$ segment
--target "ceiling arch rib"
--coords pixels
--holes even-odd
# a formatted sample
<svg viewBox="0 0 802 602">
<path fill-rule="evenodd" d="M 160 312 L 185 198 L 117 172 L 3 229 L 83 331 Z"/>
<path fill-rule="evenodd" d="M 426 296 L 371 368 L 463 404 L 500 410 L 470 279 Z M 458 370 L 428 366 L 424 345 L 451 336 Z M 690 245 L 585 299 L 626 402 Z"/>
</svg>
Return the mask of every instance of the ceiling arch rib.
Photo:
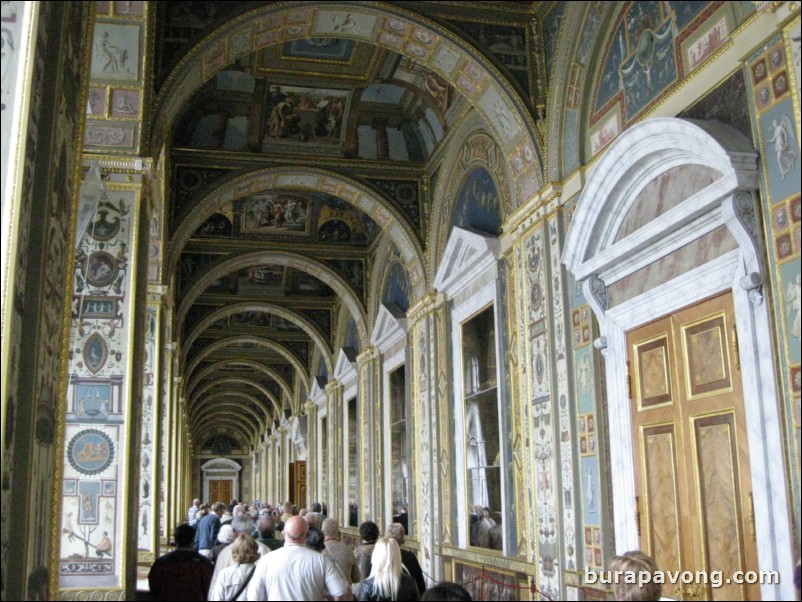
<svg viewBox="0 0 802 602">
<path fill-rule="evenodd" d="M 221 349 L 231 346 L 246 344 L 251 344 L 264 347 L 276 352 L 289 362 L 293 367 L 298 377 L 305 386 L 307 391 L 310 390 L 309 377 L 303 365 L 297 357 L 286 347 L 274 341 L 260 337 L 237 335 L 216 342 L 203 349 L 190 363 L 185 372 L 187 374 L 191 374 L 198 366 L 202 362 L 208 357 Z M 298 408 L 293 408 L 294 413 L 298 413 Z"/>
<path fill-rule="evenodd" d="M 425 293 L 424 267 L 425 263 L 422 249 L 414 231 L 400 211 L 373 189 L 345 176 L 324 169 L 288 167 L 259 170 L 225 180 L 192 206 L 191 210 L 180 222 L 171 241 L 168 269 L 171 273 L 175 270 L 182 252 L 197 229 L 210 217 L 228 204 L 243 197 L 273 191 L 325 192 L 354 206 L 375 221 L 399 249 L 415 293 L 419 297 Z"/>
<path fill-rule="evenodd" d="M 200 321 L 185 338 L 182 348 L 182 360 L 186 361 L 186 355 L 194 342 L 206 329 L 219 320 L 243 312 L 256 311 L 274 314 L 300 327 L 310 338 L 320 350 L 327 362 L 327 368 L 333 372 L 331 361 L 332 353 L 328 344 L 320 334 L 316 326 L 309 320 L 293 311 L 272 303 L 261 302 L 253 302 L 241 303 L 222 308 L 212 313 Z M 191 377 L 188 372 L 186 378 Z"/>
<path fill-rule="evenodd" d="M 272 403 L 277 413 L 281 413 L 282 409 L 282 405 L 269 390 L 257 382 L 244 378 L 229 377 L 220 379 L 207 384 L 199 388 L 192 399 L 188 399 L 188 403 L 190 407 L 189 413 L 192 414 L 192 401 L 202 396 L 207 391 L 222 384 L 231 385 L 242 385 L 251 387 L 260 393 Z"/>
<path fill-rule="evenodd" d="M 244 423 L 233 418 L 220 415 L 216 415 L 208 418 L 197 425 L 199 435 L 209 432 L 210 435 L 225 434 L 220 432 L 220 426 L 230 427 L 233 430 L 240 433 L 246 444 L 253 448 L 258 444 L 259 438 L 259 434 L 255 427 L 250 428 Z"/>
<path fill-rule="evenodd" d="M 235 271 L 262 264 L 278 265 L 303 271 L 322 281 L 335 291 L 355 321 L 361 342 L 367 344 L 369 336 L 365 311 L 356 293 L 348 282 L 330 267 L 320 261 L 295 253 L 276 251 L 257 251 L 235 256 L 212 265 L 193 282 L 179 307 L 176 317 L 175 327 L 179 332 L 192 305 L 196 302 L 203 292 L 217 280 Z"/>
<path fill-rule="evenodd" d="M 189 420 L 190 430 L 194 430 L 195 424 L 217 412 L 229 413 L 246 412 L 258 423 L 258 432 L 263 432 L 267 428 L 268 422 L 253 409 L 250 405 L 241 403 L 241 401 L 245 396 L 232 394 L 230 399 L 225 401 L 219 398 L 214 400 L 214 405 L 208 405 L 202 409 L 198 410 Z"/>
<path fill-rule="evenodd" d="M 213 438 L 221 435 L 233 440 L 239 447 L 246 449 L 250 443 L 248 439 L 248 435 L 239 429 L 237 429 L 232 432 L 225 431 L 221 432 L 219 428 L 215 428 L 207 426 L 206 430 L 202 430 L 197 433 L 197 440 L 201 442 L 200 447 L 203 447 Z"/>
<path fill-rule="evenodd" d="M 244 400 L 251 404 L 261 412 L 260 415 L 265 427 L 269 427 L 271 422 L 276 418 L 281 416 L 271 411 L 275 409 L 264 404 L 255 396 L 243 391 L 223 391 L 208 394 L 188 415 L 189 421 L 194 420 L 208 403 L 215 402 L 221 402 L 226 403 L 236 399 L 238 404 Z"/>
<path fill-rule="evenodd" d="M 219 361 L 205 368 L 195 376 L 187 375 L 185 379 L 188 383 L 185 392 L 185 397 L 189 399 L 193 398 L 193 390 L 200 384 L 202 380 L 218 371 L 222 373 L 221 377 L 234 376 L 230 374 L 226 374 L 224 368 L 227 366 L 247 366 L 263 374 L 278 383 L 282 391 L 288 398 L 292 399 L 292 394 L 290 386 L 280 374 L 273 369 L 258 362 L 250 360 L 234 359 L 233 358 Z"/>
<path fill-rule="evenodd" d="M 256 51 L 300 37 L 319 38 L 335 37 L 370 43 L 395 52 L 425 66 L 446 80 L 455 82 L 458 91 L 486 118 L 503 142 L 505 153 L 513 165 L 520 198 L 528 199 L 538 191 L 543 181 L 543 148 L 538 138 L 536 126 L 523 101 L 489 60 L 456 34 L 420 15 L 391 4 L 373 3 L 367 6 L 341 2 L 313 3 L 307 1 L 266 5 L 242 14 L 219 27 L 190 50 L 167 77 L 157 97 L 152 142 L 153 155 L 157 153 L 183 106 L 209 79 L 228 66 Z"/>
<path fill-rule="evenodd" d="M 249 405 L 242 403 L 243 396 L 231 396 L 229 400 L 216 399 L 214 405 L 207 406 L 196 413 L 190 420 L 190 429 L 194 431 L 194 426 L 217 412 L 234 415 L 247 413 L 249 416 L 241 416 L 242 420 L 252 417 L 257 427 L 257 431 L 260 433 L 264 432 L 273 419 L 265 420 L 264 417 L 259 416 L 258 412 Z"/>
</svg>

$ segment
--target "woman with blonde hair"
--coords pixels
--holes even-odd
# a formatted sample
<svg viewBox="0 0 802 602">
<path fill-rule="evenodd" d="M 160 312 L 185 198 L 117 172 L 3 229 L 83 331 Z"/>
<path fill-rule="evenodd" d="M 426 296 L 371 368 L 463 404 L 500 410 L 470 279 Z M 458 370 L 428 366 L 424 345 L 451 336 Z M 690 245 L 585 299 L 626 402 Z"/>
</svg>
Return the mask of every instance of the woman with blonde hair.
<svg viewBox="0 0 802 602">
<path fill-rule="evenodd" d="M 614 557 L 611 563 L 611 573 L 618 576 L 614 584 L 614 596 L 617 601 L 656 601 L 661 599 L 662 591 L 662 583 L 655 583 L 654 575 L 659 570 L 655 562 L 650 556 L 639 550 L 634 550 Z M 631 583 L 632 579 L 624 579 L 624 575 L 637 575 L 642 572 L 651 573 L 652 577 L 648 583 Z"/>
<path fill-rule="evenodd" d="M 247 586 L 254 572 L 255 564 L 260 558 L 259 548 L 254 538 L 242 532 L 231 545 L 232 559 L 236 564 L 229 566 L 221 571 L 209 596 L 208 601 L 224 601 L 247 600 Z"/>
<path fill-rule="evenodd" d="M 400 548 L 396 540 L 390 537 L 382 537 L 375 544 L 371 560 L 372 569 L 369 576 L 361 585 L 357 599 L 362 602 L 409 601 L 416 601 L 420 599 L 420 595 L 414 579 L 403 570 L 402 565 Z"/>
</svg>

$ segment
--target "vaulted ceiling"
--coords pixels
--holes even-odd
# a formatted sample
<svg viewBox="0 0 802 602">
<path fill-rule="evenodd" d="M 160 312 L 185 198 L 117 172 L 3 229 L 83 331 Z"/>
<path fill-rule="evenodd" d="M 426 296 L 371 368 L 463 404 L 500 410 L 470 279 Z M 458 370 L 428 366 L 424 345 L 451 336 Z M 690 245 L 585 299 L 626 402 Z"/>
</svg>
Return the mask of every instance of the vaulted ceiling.
<svg viewBox="0 0 802 602">
<path fill-rule="evenodd" d="M 176 286 L 176 328 L 191 434 L 198 450 L 225 439 L 245 451 L 282 418 L 300 413 L 316 376 L 330 377 L 339 347 L 366 346 L 369 336 L 371 278 L 382 278 L 380 289 L 394 289 L 392 301 L 407 306 L 415 291 L 409 275 L 413 265 L 423 265 L 432 202 L 423 185 L 452 129 L 473 108 L 458 88 L 418 60 L 352 35 L 360 23 L 347 11 L 325 16 L 315 3 L 296 3 L 331 20 L 326 35 L 292 34 L 292 24 L 283 24 L 283 41 L 238 56 L 198 85 L 175 114 L 165 141 L 168 154 L 166 217 L 170 243 L 169 263 Z M 427 18 L 483 55 L 534 116 L 542 100 L 534 74 L 544 66 L 536 51 L 537 20 L 532 2 L 397 2 L 392 5 Z M 257 2 L 157 2 L 155 87 L 158 94 L 200 47 L 214 47 L 214 36 L 233 21 L 242 20 L 267 3 Z M 389 246 L 378 269 L 375 255 Z"/>
</svg>

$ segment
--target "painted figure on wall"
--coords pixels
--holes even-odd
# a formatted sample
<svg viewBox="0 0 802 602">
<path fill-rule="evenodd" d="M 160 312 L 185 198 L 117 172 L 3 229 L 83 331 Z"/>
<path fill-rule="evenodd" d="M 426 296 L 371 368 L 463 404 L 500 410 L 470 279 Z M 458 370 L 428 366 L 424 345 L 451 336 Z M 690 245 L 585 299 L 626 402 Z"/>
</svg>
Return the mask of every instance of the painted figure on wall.
<svg viewBox="0 0 802 602">
<path fill-rule="evenodd" d="M 767 140 L 767 144 L 773 144 L 775 148 L 777 166 L 780 170 L 782 181 L 794 167 L 796 160 L 797 154 L 794 147 L 795 138 L 793 132 L 793 126 L 788 115 L 783 114 L 779 119 L 772 119 L 772 137 Z"/>
<path fill-rule="evenodd" d="M 125 69 L 125 63 L 128 58 L 128 50 L 112 43 L 109 32 L 104 31 L 99 42 L 100 51 L 105 61 L 102 70 L 105 73 L 119 73 Z"/>
<path fill-rule="evenodd" d="M 800 321 L 802 317 L 801 301 L 802 297 L 802 288 L 800 284 L 800 274 L 797 273 L 795 281 L 789 283 L 786 289 L 786 304 L 788 315 L 788 323 L 790 328 L 791 336 L 798 340 L 801 338 L 801 326 Z"/>
</svg>

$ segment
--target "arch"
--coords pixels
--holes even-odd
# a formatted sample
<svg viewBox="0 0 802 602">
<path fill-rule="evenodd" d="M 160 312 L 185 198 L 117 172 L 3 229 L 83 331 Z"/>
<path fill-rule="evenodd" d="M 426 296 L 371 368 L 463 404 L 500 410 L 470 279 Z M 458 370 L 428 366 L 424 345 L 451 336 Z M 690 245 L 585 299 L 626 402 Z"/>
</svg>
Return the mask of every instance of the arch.
<svg viewBox="0 0 802 602">
<path fill-rule="evenodd" d="M 198 389 L 195 395 L 196 399 L 209 389 L 224 384 L 237 384 L 249 386 L 254 388 L 273 404 L 276 412 L 281 413 L 282 404 L 278 402 L 272 393 L 267 389 L 258 383 L 249 379 L 233 377 L 229 377 L 216 380 Z M 190 407 L 188 411 L 192 414 L 195 407 Z M 193 405 L 190 399 L 188 405 Z M 204 402 L 199 400 L 198 405 Z"/>
<path fill-rule="evenodd" d="M 272 303 L 259 301 L 261 302 L 249 302 L 232 305 L 215 311 L 200 321 L 186 337 L 182 350 L 182 360 L 186 360 L 186 354 L 200 334 L 218 320 L 239 313 L 247 311 L 259 311 L 274 314 L 300 327 L 312 340 L 319 349 L 324 353 L 324 357 L 328 358 L 332 355 L 329 346 L 312 323 L 304 317 L 288 309 Z"/>
<path fill-rule="evenodd" d="M 216 280 L 237 270 L 265 263 L 297 269 L 305 272 L 319 279 L 333 289 L 355 320 L 361 341 L 366 341 L 368 336 L 365 312 L 357 295 L 348 283 L 330 267 L 319 261 L 294 253 L 279 251 L 259 251 L 242 254 L 215 264 L 192 284 L 180 305 L 176 317 L 175 328 L 180 331 L 189 309 L 203 292 Z"/>
<path fill-rule="evenodd" d="M 222 432 L 218 429 L 212 430 L 211 426 L 206 428 L 208 429 L 198 433 L 198 439 L 204 443 L 212 437 L 220 434 L 231 437 L 242 449 L 246 449 L 248 445 L 247 437 L 247 433 L 244 433 L 238 429 L 231 433 L 230 434 L 227 430 Z M 242 439 L 244 438 L 246 440 L 244 445 Z M 212 462 L 213 460 L 208 461 Z"/>
<path fill-rule="evenodd" d="M 463 183 L 466 172 L 471 166 L 483 166 L 494 176 L 501 202 L 502 212 L 502 221 L 506 220 L 514 210 L 521 198 L 516 198 L 516 192 L 509 184 L 510 173 L 508 163 L 496 141 L 488 134 L 486 125 L 477 114 L 465 121 L 458 135 L 453 138 L 450 149 L 446 154 L 447 159 L 443 162 L 433 196 L 440 201 L 435 203 L 427 245 L 428 253 L 428 272 L 429 282 L 433 281 L 451 233 L 451 220 L 457 200 L 456 196 Z"/>
<path fill-rule="evenodd" d="M 291 388 L 281 375 L 271 368 L 255 361 L 250 360 L 234 359 L 233 358 L 220 361 L 204 369 L 196 376 L 191 378 L 188 373 L 185 379 L 188 383 L 185 392 L 186 398 L 191 399 L 194 388 L 200 383 L 204 377 L 212 373 L 216 370 L 221 369 L 228 365 L 245 365 L 261 372 L 278 383 L 285 395 L 291 398 Z"/>
<path fill-rule="evenodd" d="M 199 201 L 180 222 L 171 241 L 171 251 L 167 265 L 170 273 L 174 272 L 184 248 L 194 233 L 211 215 L 222 210 L 225 205 L 245 196 L 261 193 L 270 190 L 287 190 L 309 192 L 324 192 L 351 204 L 376 222 L 399 249 L 409 276 L 415 287 L 416 294 L 421 297 L 425 291 L 425 284 L 422 280 L 424 263 L 423 252 L 413 229 L 400 211 L 373 189 L 350 178 L 324 169 L 313 168 L 280 167 L 259 170 L 225 179 Z"/>
<path fill-rule="evenodd" d="M 238 335 L 219 340 L 205 348 L 199 353 L 198 357 L 194 358 L 186 370 L 186 374 L 191 374 L 206 357 L 223 348 L 233 345 L 243 343 L 254 344 L 268 348 L 284 357 L 293 367 L 298 375 L 303 381 L 308 388 L 309 378 L 303 366 L 298 358 L 290 351 L 280 343 L 259 337 Z"/>
<path fill-rule="evenodd" d="M 219 409 L 229 409 L 233 411 L 223 413 L 232 413 L 236 414 L 237 411 L 244 411 L 255 418 L 258 423 L 258 432 L 264 432 L 267 427 L 267 423 L 264 418 L 257 413 L 251 406 L 237 403 L 234 398 L 243 398 L 247 397 L 255 401 L 258 401 L 251 396 L 241 395 L 232 395 L 232 399 L 226 400 L 219 399 L 219 396 L 214 396 L 217 403 L 213 406 L 208 406 L 198 411 L 194 416 L 189 418 L 189 425 L 191 430 L 194 430 L 195 424 L 199 423 L 204 419 L 211 416 L 211 413 Z"/>
<path fill-rule="evenodd" d="M 201 470 L 220 469 L 227 469 L 236 471 L 240 471 L 242 468 L 238 462 L 224 458 L 216 458 L 206 462 L 201 466 Z"/>
<path fill-rule="evenodd" d="M 242 421 L 241 418 L 236 418 L 232 416 L 213 415 L 209 415 L 196 421 L 195 425 L 200 429 L 206 428 L 212 425 L 219 424 L 224 424 L 233 426 L 241 431 L 246 437 L 246 441 L 253 446 L 253 442 L 258 440 L 259 436 L 259 429 L 254 425 Z"/>
<path fill-rule="evenodd" d="M 151 148 L 156 155 L 182 107 L 201 86 L 220 70 L 257 50 L 300 37 L 328 37 L 347 38 L 376 45 L 400 54 L 427 67 L 448 81 L 453 81 L 459 91 L 486 119 L 503 143 L 503 152 L 515 167 L 515 180 L 521 199 L 529 199 L 541 186 L 543 181 L 542 168 L 544 151 L 538 139 L 534 122 L 524 103 L 489 60 L 454 33 L 426 18 L 397 6 L 375 2 L 368 6 L 342 2 L 329 2 L 324 5 L 306 2 L 289 2 L 259 7 L 232 19 L 207 36 L 183 57 L 166 79 L 155 101 Z M 336 28 L 333 24 L 347 22 L 354 25 Z"/>
<path fill-rule="evenodd" d="M 563 261 L 581 281 L 587 278 L 592 271 L 602 269 L 598 262 L 587 264 L 587 260 L 611 246 L 628 211 L 638 199 L 638 194 L 659 174 L 684 165 L 697 165 L 719 174 L 717 184 L 731 189 L 755 190 L 757 186 L 757 173 L 754 164 L 754 152 L 748 140 L 736 131 L 709 123 L 671 118 L 657 118 L 644 121 L 624 132 L 596 166 L 583 190 L 568 231 Z"/>
<path fill-rule="evenodd" d="M 239 421 L 234 418 L 221 415 L 215 416 L 210 416 L 195 425 L 201 435 L 205 433 L 219 434 L 219 427 L 222 426 L 230 427 L 233 432 L 239 433 L 244 442 L 238 441 L 245 450 L 248 446 L 253 447 L 258 443 L 259 434 L 255 427 L 249 429 L 240 419 Z M 231 434 L 227 432 L 223 434 Z"/>
<path fill-rule="evenodd" d="M 762 242 L 757 217 L 757 155 L 747 138 L 727 125 L 660 117 L 642 122 L 625 131 L 611 146 L 592 173 L 582 193 L 566 239 L 563 262 L 583 286 L 586 299 L 598 319 L 602 336 L 594 342 L 605 356 L 606 390 L 612 472 L 612 500 L 616 550 L 638 547 L 638 520 L 631 500 L 636 494 L 630 394 L 627 389 L 628 331 L 724 292 L 732 292 L 743 398 L 756 524 L 765 525 L 756 535 L 759 568 L 792 572 L 791 525 L 774 517 L 786 516 L 789 503 L 784 476 L 782 437 L 773 350 L 767 333 L 771 330 L 770 308 L 763 298 Z M 728 245 L 714 246 L 714 252 L 653 283 L 641 270 L 716 232 L 727 233 Z M 660 196 L 661 204 L 654 202 L 651 183 L 665 184 L 670 177 L 680 178 L 689 173 L 698 175 Z M 761 585 L 761 596 L 766 599 L 791 597 L 793 590 L 787 583 Z M 614 285 L 631 277 L 647 284 L 626 295 L 608 295 Z"/>
<path fill-rule="evenodd" d="M 379 244 L 374 255 L 371 272 L 368 279 L 369 286 L 368 297 L 368 303 L 371 327 L 374 327 L 382 301 L 382 297 L 387 271 L 392 264 L 398 261 L 398 257 L 396 249 L 390 240 L 385 238 Z"/>
<path fill-rule="evenodd" d="M 605 31 L 605 23 L 609 21 L 614 11 L 606 4 L 600 4 L 604 12 L 599 13 L 596 6 L 588 3 L 567 3 L 561 23 L 561 31 L 549 88 L 550 94 L 548 101 L 548 141 L 545 148 L 551 149 L 547 156 L 545 170 L 548 181 L 558 182 L 563 180 L 581 165 L 586 158 L 583 143 L 589 94 L 587 88 L 591 81 L 596 63 L 593 58 L 599 32 Z"/>
</svg>

